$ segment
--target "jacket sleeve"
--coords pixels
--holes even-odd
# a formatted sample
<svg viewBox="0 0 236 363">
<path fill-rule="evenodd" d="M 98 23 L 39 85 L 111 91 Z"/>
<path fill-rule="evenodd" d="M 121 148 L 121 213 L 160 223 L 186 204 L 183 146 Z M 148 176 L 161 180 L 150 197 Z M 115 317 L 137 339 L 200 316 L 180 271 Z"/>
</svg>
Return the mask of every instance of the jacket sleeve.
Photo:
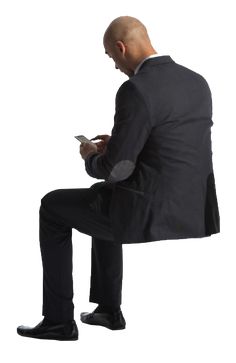
<svg viewBox="0 0 236 363">
<path fill-rule="evenodd" d="M 137 158 L 144 146 L 151 132 L 151 124 L 149 110 L 142 95 L 133 83 L 128 80 L 121 85 L 116 95 L 115 106 L 114 125 L 112 129 L 111 136 L 107 144 L 106 152 L 103 154 L 92 152 L 85 160 L 85 169 L 90 176 L 99 179 L 105 179 L 106 181 L 114 183 L 126 179 L 131 175 L 135 168 Z"/>
</svg>

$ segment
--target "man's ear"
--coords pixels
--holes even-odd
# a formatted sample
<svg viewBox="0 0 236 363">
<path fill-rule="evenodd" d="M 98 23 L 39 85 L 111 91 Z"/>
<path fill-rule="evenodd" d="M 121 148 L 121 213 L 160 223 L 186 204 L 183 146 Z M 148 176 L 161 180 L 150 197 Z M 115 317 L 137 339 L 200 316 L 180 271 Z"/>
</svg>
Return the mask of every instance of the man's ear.
<svg viewBox="0 0 236 363">
<path fill-rule="evenodd" d="M 120 52 L 123 53 L 125 52 L 125 46 L 123 42 L 121 41 L 116 41 L 116 45 L 119 49 Z"/>
</svg>

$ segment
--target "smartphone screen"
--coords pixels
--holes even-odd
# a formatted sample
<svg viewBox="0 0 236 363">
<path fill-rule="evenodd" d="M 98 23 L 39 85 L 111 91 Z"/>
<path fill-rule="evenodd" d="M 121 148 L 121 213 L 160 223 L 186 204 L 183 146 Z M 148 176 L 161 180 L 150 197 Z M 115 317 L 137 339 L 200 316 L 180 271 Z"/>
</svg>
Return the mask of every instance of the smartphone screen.
<svg viewBox="0 0 236 363">
<path fill-rule="evenodd" d="M 93 144 L 93 142 L 91 141 L 83 135 L 79 135 L 77 136 L 73 136 L 82 143 L 82 142 L 91 143 Z"/>
</svg>

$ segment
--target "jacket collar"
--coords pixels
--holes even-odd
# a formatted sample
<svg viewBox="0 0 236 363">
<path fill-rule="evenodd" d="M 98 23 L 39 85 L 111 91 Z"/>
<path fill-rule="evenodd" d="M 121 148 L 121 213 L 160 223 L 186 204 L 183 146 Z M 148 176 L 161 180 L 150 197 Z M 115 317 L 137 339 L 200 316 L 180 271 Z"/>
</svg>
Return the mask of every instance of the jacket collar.
<svg viewBox="0 0 236 363">
<path fill-rule="evenodd" d="M 173 59 L 168 55 L 162 55 L 164 56 L 159 56 L 151 58 L 146 59 L 141 65 L 137 73 L 137 75 L 140 71 L 145 69 L 145 70 L 152 66 L 161 64 L 168 63 L 172 62 L 175 63 Z"/>
<path fill-rule="evenodd" d="M 148 56 L 143 59 L 137 66 L 134 71 L 134 74 L 136 74 L 139 70 L 144 61 L 145 61 L 150 58 L 156 57 L 160 56 L 156 53 L 153 54 Z"/>
</svg>

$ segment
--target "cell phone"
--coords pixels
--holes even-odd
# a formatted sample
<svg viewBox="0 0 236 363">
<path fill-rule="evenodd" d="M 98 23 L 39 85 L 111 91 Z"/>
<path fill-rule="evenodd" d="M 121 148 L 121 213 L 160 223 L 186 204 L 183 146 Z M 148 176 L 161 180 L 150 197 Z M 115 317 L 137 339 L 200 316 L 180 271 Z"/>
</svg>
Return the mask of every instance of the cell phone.
<svg viewBox="0 0 236 363">
<path fill-rule="evenodd" d="M 88 143 L 95 144 L 83 135 L 79 135 L 77 136 L 73 136 L 82 143 Z"/>
</svg>

